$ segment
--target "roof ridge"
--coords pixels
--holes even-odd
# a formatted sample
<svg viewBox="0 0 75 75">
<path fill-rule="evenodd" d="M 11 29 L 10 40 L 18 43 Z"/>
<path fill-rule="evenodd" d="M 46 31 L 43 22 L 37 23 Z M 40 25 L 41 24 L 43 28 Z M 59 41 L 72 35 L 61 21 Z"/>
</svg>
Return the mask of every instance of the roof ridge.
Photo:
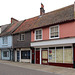
<svg viewBox="0 0 75 75">
<path fill-rule="evenodd" d="M 19 27 L 23 24 L 22 23 L 24 23 L 24 21 L 27 21 L 25 20 L 21 21 L 23 22 L 11 33 L 14 34 L 13 32 Z M 20 22 L 19 20 L 18 22 Z"/>
<path fill-rule="evenodd" d="M 70 7 L 74 5 L 75 4 L 73 4 L 66 6 L 55 10 L 45 13 L 44 15 L 51 13 L 62 10 Z"/>
</svg>

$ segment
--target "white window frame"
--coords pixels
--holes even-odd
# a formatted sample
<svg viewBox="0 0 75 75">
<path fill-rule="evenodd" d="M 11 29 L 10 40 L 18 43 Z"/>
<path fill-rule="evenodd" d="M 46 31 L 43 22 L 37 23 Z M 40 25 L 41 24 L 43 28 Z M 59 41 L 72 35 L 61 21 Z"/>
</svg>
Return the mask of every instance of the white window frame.
<svg viewBox="0 0 75 75">
<path fill-rule="evenodd" d="M 25 34 L 20 34 L 20 41 L 24 41 L 25 39 Z M 22 39 L 22 35 L 24 35 L 24 40 Z"/>
<path fill-rule="evenodd" d="M 49 29 L 49 39 L 51 39 L 59 38 L 59 25 L 54 25 L 56 26 L 51 26 Z M 55 27 L 58 26 L 58 37 L 53 37 L 51 38 L 51 28 L 54 27 Z"/>
<path fill-rule="evenodd" d="M 3 50 L 3 56 L 4 58 L 8 58 L 9 56 L 9 50 Z M 4 57 L 4 51 L 8 52 L 8 53 L 7 57 Z"/>
<path fill-rule="evenodd" d="M 35 32 L 35 36 L 34 34 L 35 38 L 35 41 L 42 40 L 42 38 L 40 39 L 36 39 L 36 31 L 41 30 L 42 33 L 41 34 L 43 38 L 43 33 L 42 29 L 36 29 Z"/>
<path fill-rule="evenodd" d="M 8 43 L 8 38 L 9 37 L 6 36 L 2 37 L 2 43 L 3 45 L 7 45 Z M 4 41 L 3 40 L 3 39 L 6 40 L 6 42 Z M 7 39 L 5 39 L 5 38 L 6 38 Z"/>
<path fill-rule="evenodd" d="M 56 47 L 61 47 L 61 46 L 55 46 L 55 63 L 57 63 L 56 60 Z M 69 46 L 71 46 L 72 48 L 72 63 L 73 65 L 73 46 L 72 45 L 68 45 Z M 64 45 L 63 47 L 62 45 L 63 49 L 63 63 L 65 63 L 64 60 L 64 47 L 67 45 Z M 48 63 L 49 61 L 49 47 L 48 49 Z"/>
</svg>

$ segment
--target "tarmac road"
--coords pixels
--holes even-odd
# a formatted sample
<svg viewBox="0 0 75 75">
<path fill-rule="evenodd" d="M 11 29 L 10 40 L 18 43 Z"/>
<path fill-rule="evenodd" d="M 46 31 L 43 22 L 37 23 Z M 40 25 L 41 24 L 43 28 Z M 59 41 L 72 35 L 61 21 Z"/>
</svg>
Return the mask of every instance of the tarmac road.
<svg viewBox="0 0 75 75">
<path fill-rule="evenodd" d="M 20 67 L 14 66 L 9 65 L 0 63 L 0 75 L 58 75 L 53 73 L 41 71 L 29 69 Z"/>
</svg>

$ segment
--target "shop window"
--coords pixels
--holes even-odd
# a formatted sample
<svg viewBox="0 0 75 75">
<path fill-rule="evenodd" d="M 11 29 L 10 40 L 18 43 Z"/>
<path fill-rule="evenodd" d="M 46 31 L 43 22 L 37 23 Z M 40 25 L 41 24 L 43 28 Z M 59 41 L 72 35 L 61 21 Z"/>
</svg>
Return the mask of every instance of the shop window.
<svg viewBox="0 0 75 75">
<path fill-rule="evenodd" d="M 64 63 L 72 63 L 73 62 L 72 53 L 72 48 L 70 47 L 64 47 Z"/>
<path fill-rule="evenodd" d="M 48 59 L 49 57 L 49 62 L 55 62 L 55 50 L 56 49 L 52 48 L 53 49 L 49 48 L 49 54 Z"/>
<path fill-rule="evenodd" d="M 21 59 L 30 59 L 30 51 L 21 51 Z"/>
<path fill-rule="evenodd" d="M 56 50 L 56 62 L 59 63 L 63 63 L 63 47 L 57 47 Z"/>
<path fill-rule="evenodd" d="M 3 51 L 3 57 L 9 57 L 9 51 Z"/>
<path fill-rule="evenodd" d="M 58 25 L 56 26 L 51 26 L 50 29 L 50 38 L 55 38 L 59 37 L 59 26 Z"/>
</svg>

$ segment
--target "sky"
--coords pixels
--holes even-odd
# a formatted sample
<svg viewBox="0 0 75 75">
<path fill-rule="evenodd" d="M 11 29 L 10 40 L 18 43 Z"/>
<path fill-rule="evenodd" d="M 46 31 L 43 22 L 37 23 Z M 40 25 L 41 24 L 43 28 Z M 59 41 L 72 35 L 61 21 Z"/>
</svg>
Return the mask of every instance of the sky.
<svg viewBox="0 0 75 75">
<path fill-rule="evenodd" d="M 2 25 L 9 24 L 11 21 L 11 17 L 12 17 L 20 21 L 21 20 L 22 20 L 34 17 L 40 15 L 40 11 L 41 3 L 43 3 L 45 11 L 45 13 L 53 11 L 64 7 L 69 5 L 74 4 L 74 2 L 75 0 L 0 0 L 0 27 Z"/>
</svg>

